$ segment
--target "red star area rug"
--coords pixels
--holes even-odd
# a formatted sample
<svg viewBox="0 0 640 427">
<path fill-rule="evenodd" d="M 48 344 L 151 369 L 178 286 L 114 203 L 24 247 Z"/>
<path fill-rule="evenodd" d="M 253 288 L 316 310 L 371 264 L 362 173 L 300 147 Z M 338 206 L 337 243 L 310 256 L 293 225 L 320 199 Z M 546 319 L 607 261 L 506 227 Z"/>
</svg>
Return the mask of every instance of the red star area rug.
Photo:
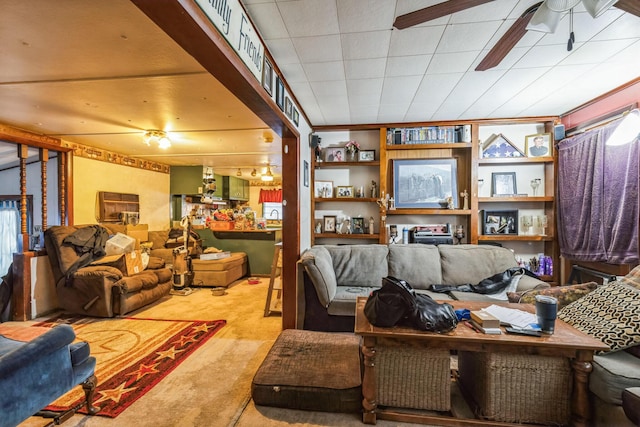
<svg viewBox="0 0 640 427">
<path fill-rule="evenodd" d="M 62 323 L 69 324 L 73 327 L 78 341 L 86 341 L 90 344 L 91 354 L 97 361 L 95 373 L 98 381 L 93 404 L 101 408 L 97 415 L 114 418 L 158 383 L 227 323 L 223 320 L 201 321 L 156 320 L 133 318 L 99 319 L 80 317 L 67 317 L 61 316 L 33 325 L 49 327 Z M 84 398 L 84 393 L 81 387 L 77 387 L 53 403 L 46 409 L 54 411 L 64 410 L 81 402 Z"/>
</svg>

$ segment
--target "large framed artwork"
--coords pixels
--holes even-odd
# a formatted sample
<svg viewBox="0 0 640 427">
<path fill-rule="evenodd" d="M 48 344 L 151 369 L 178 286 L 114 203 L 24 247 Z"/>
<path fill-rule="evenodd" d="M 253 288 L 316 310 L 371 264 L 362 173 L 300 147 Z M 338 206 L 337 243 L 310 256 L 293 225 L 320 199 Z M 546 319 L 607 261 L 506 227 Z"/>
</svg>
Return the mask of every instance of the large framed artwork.
<svg viewBox="0 0 640 427">
<path fill-rule="evenodd" d="M 450 200 L 454 208 L 458 208 L 457 173 L 457 160 L 453 158 L 439 158 L 435 159 L 407 159 L 393 160 L 393 184 L 395 204 L 395 208 L 446 208 Z"/>
</svg>

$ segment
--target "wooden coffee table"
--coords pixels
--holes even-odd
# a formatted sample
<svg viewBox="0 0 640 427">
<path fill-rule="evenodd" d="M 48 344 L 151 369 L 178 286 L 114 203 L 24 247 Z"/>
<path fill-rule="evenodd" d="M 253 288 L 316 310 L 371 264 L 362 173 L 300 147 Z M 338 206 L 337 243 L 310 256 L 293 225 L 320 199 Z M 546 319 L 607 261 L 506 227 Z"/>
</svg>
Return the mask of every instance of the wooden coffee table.
<svg viewBox="0 0 640 427">
<path fill-rule="evenodd" d="M 420 413 L 409 413 L 405 408 L 401 411 L 390 408 L 377 408 L 375 365 L 376 342 L 377 338 L 391 338 L 398 340 L 417 341 L 431 348 L 445 348 L 455 350 L 477 352 L 496 352 L 543 355 L 569 358 L 573 373 L 573 393 L 571 397 L 572 425 L 586 427 L 589 423 L 590 417 L 588 383 L 594 352 L 608 350 L 607 346 L 600 341 L 590 337 L 558 319 L 555 326 L 555 333 L 549 336 L 537 337 L 510 334 L 492 335 L 479 333 L 461 324 L 452 332 L 445 334 L 430 333 L 404 327 L 384 328 L 376 327 L 370 324 L 363 312 L 367 297 L 358 297 L 356 307 L 355 334 L 363 337 L 364 372 L 363 383 L 363 423 L 375 424 L 377 418 L 403 422 L 428 423 L 439 425 L 472 426 L 483 425 L 514 425 L 492 421 L 484 421 L 476 419 L 466 419 Z M 456 309 L 476 310 L 495 304 L 517 309 L 534 312 L 534 306 L 529 304 L 519 304 L 460 301 L 447 301 Z"/>
</svg>

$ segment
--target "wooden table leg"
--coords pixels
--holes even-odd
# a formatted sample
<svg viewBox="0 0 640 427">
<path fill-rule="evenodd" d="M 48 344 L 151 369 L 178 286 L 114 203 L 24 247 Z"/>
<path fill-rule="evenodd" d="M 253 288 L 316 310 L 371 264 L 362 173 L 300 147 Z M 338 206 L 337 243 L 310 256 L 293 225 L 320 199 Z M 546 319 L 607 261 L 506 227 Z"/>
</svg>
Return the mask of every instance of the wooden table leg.
<svg viewBox="0 0 640 427">
<path fill-rule="evenodd" d="M 363 340 L 362 352 L 364 361 L 364 371 L 362 388 L 363 398 L 362 404 L 363 408 L 363 422 L 367 424 L 376 424 L 376 416 L 377 400 L 376 391 L 375 368 L 375 337 L 365 336 Z"/>
<path fill-rule="evenodd" d="M 591 415 L 589 404 L 589 391 L 588 387 L 590 374 L 593 369 L 592 362 L 592 352 L 584 352 L 578 352 L 577 357 L 572 360 L 573 378 L 572 415 L 572 425 L 579 427 L 589 427 Z"/>
</svg>

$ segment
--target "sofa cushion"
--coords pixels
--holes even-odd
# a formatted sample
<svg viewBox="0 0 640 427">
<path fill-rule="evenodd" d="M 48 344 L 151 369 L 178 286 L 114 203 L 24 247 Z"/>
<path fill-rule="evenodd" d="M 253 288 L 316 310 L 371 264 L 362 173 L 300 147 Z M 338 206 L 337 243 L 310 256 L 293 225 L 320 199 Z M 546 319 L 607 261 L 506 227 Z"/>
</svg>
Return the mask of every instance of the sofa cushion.
<svg viewBox="0 0 640 427">
<path fill-rule="evenodd" d="M 467 284 L 477 284 L 482 280 L 513 267 L 517 267 L 518 265 L 514 256 L 510 250 L 505 248 L 487 245 L 476 245 L 466 244 L 464 245 L 440 245 L 437 247 L 440 253 L 440 260 L 442 268 L 442 284 L 458 285 Z"/>
<path fill-rule="evenodd" d="M 377 287 L 345 286 L 339 286 L 338 285 L 336 295 L 330 303 L 327 309 L 328 314 L 332 315 L 347 316 L 354 316 L 355 314 L 356 300 L 358 296 L 368 297 L 373 290 L 378 289 Z"/>
<path fill-rule="evenodd" d="M 594 355 L 593 370 L 589 378 L 589 387 L 592 392 L 606 402 L 621 406 L 621 398 L 623 390 L 630 387 L 640 387 L 640 360 L 623 351 L 602 355 Z"/>
<path fill-rule="evenodd" d="M 510 292 L 507 294 L 509 302 L 516 303 L 534 304 L 536 295 L 543 295 L 552 296 L 556 298 L 558 302 L 558 310 L 586 295 L 597 288 L 597 282 L 589 282 L 587 283 L 564 286 L 559 286 L 542 289 L 534 289 L 522 292 Z"/>
<path fill-rule="evenodd" d="M 640 307 L 640 289 L 620 282 L 611 282 L 600 287 L 560 310 L 557 317 L 570 324 L 579 330 L 605 343 L 610 347 L 610 351 L 614 351 L 640 344 L 640 323 L 639 319 Z"/>
<path fill-rule="evenodd" d="M 302 254 L 301 261 L 315 288 L 319 301 L 326 309 L 336 294 L 337 286 L 337 282 L 331 256 L 325 246 L 314 246 Z"/>
<path fill-rule="evenodd" d="M 408 283 L 415 289 L 428 289 L 431 284 L 438 284 L 442 283 L 442 278 L 439 252 L 437 247 L 433 245 L 390 245 L 388 259 L 388 275 L 404 280 Z"/>
<path fill-rule="evenodd" d="M 386 245 L 374 244 L 368 245 L 346 245 L 340 246 L 330 245 L 326 246 L 331 256 L 333 267 L 338 285 L 345 286 L 381 287 L 382 283 L 382 278 L 388 276 L 388 262 L 387 258 L 389 250 Z"/>
</svg>

